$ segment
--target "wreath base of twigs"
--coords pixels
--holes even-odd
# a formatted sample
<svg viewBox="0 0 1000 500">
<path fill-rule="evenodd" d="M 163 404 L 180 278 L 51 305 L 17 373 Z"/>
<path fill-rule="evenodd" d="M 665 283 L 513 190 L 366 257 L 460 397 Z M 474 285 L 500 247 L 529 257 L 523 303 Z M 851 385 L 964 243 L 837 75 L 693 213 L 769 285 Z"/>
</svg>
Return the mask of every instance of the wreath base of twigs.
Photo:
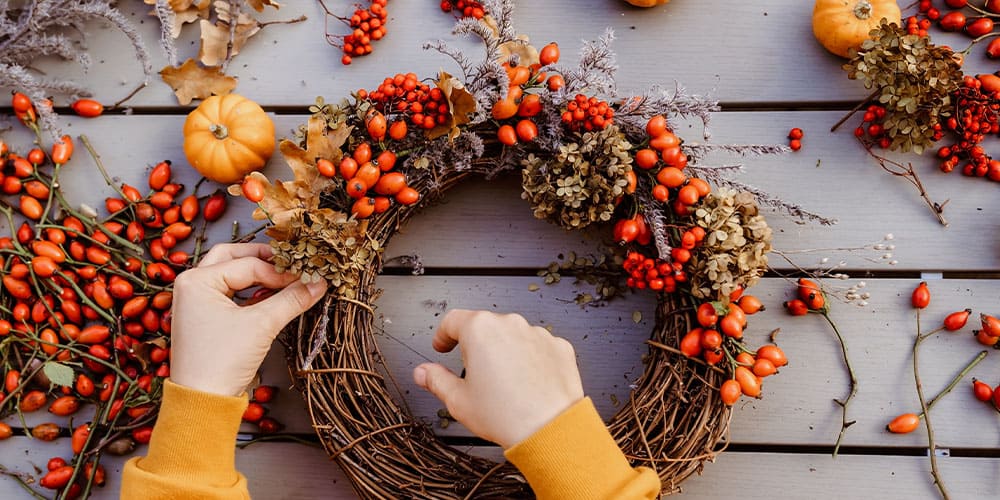
<svg viewBox="0 0 1000 500">
<path fill-rule="evenodd" d="M 452 499 L 457 498 L 532 498 L 532 493 L 523 476 L 509 463 L 498 463 L 456 450 L 434 434 L 432 426 L 414 419 L 401 396 L 401 392 L 386 368 L 374 335 L 378 332 L 374 303 L 381 293 L 375 283 L 383 263 L 378 253 L 361 277 L 354 300 L 330 295 L 290 327 L 284 336 L 292 378 L 307 401 L 313 425 L 327 453 L 345 471 L 360 498 Z M 730 411 L 716 394 L 724 375 L 696 359 L 686 357 L 673 348 L 693 324 L 694 309 L 690 301 L 678 294 L 662 294 L 656 309 L 656 323 L 650 334 L 644 372 L 636 382 L 628 400 L 606 425 L 632 464 L 652 468 L 661 479 L 663 495 L 678 492 L 680 483 L 719 453 L 719 443 L 728 431 Z M 420 210 L 404 208 L 372 217 L 367 233 L 384 248 L 394 233 Z M 421 194 L 420 208 L 475 172 L 461 171 L 436 180 L 437 187 L 413 185 Z"/>
</svg>

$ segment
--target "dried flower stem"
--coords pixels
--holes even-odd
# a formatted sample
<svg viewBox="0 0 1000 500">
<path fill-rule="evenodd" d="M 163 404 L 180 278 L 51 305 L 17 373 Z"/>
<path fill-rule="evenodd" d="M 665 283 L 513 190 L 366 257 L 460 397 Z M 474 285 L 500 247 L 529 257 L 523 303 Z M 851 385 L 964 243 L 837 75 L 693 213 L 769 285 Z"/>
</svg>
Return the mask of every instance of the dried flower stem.
<svg viewBox="0 0 1000 500">
<path fill-rule="evenodd" d="M 936 455 L 936 448 L 933 429 L 929 412 L 929 406 L 925 400 L 923 392 L 922 383 L 919 374 L 919 346 L 923 341 L 941 330 L 941 327 L 925 334 L 921 334 L 920 321 L 920 309 L 917 309 L 916 317 L 917 325 L 917 332 L 912 351 L 913 355 L 913 370 L 915 385 L 923 416 L 928 439 L 929 456 L 931 467 L 931 473 L 935 484 L 938 488 L 941 494 L 943 499 L 948 500 L 950 497 L 942 481 L 937 464 Z"/>
<path fill-rule="evenodd" d="M 104 166 L 100 156 L 95 150 L 87 136 L 80 134 L 79 139 L 93 159 L 99 171 L 102 175 L 107 185 L 113 188 L 120 197 L 124 200 L 128 200 L 128 198 L 121 189 L 115 184 Z"/>
<path fill-rule="evenodd" d="M 882 88 L 878 87 L 868 96 L 859 102 L 844 116 L 835 124 L 831 127 L 830 131 L 834 132 L 846 121 L 868 103 L 882 92 Z"/>
<path fill-rule="evenodd" d="M 872 150 L 872 144 L 859 137 L 859 140 L 866 150 L 879 164 L 882 169 L 895 176 L 904 178 L 914 186 L 936 217 L 941 225 L 948 226 L 949 224 L 943 215 L 943 211 L 949 200 L 946 200 L 942 203 L 935 202 L 930 198 L 917 173 L 914 169 L 911 162 L 904 165 L 898 162 L 888 159 L 877 154 Z"/>
<path fill-rule="evenodd" d="M 222 71 L 225 72 L 232 59 L 233 55 L 234 42 L 236 34 L 236 28 L 238 24 L 238 20 L 241 13 L 241 9 L 242 1 L 238 0 L 229 0 L 230 17 L 229 28 L 229 37 L 226 48 L 226 55 L 221 67 Z"/>
<path fill-rule="evenodd" d="M 946 395 L 951 392 L 964 377 L 987 356 L 988 352 L 989 351 L 983 350 L 958 373 L 946 387 L 927 403 L 926 411 L 931 410 L 936 403 Z M 924 412 L 918 415 L 919 418 L 924 418 Z"/>
<path fill-rule="evenodd" d="M 818 311 L 826 320 L 832 328 L 837 337 L 841 347 L 844 362 L 849 375 L 850 385 L 850 391 L 847 397 L 842 400 L 834 399 L 834 402 L 842 408 L 842 425 L 832 454 L 833 458 L 837 457 L 842 441 L 847 429 L 857 421 L 847 421 L 848 405 L 855 396 L 857 392 L 858 382 L 855 372 L 850 360 L 846 343 L 842 335 L 837 326 L 830 316 L 828 307 Z"/>
</svg>

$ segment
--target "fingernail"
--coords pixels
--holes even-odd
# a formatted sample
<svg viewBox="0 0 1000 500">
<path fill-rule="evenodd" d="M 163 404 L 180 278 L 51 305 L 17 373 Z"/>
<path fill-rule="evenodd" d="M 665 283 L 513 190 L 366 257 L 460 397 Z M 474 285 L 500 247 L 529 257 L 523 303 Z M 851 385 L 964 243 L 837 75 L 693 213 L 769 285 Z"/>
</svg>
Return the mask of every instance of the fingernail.
<svg viewBox="0 0 1000 500">
<path fill-rule="evenodd" d="M 416 367 L 413 372 L 414 382 L 422 388 L 426 388 L 427 371 L 422 365 Z"/>
</svg>

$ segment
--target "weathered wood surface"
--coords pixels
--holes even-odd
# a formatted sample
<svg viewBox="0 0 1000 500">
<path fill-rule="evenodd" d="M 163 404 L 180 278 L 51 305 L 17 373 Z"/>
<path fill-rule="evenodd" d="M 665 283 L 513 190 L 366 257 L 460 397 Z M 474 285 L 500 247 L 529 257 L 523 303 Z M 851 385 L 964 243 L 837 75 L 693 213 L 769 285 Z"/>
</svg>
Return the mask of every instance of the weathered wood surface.
<svg viewBox="0 0 1000 500">
<path fill-rule="evenodd" d="M 810 23 L 813 2 L 794 0 L 769 0 L 715 4 L 678 0 L 663 8 L 636 9 L 619 0 L 550 0 L 542 2 L 517 2 L 514 26 L 540 44 L 555 40 L 562 45 L 565 64 L 576 64 L 579 43 L 599 37 L 608 28 L 615 30 L 619 67 L 619 88 L 624 92 L 639 92 L 656 83 L 670 89 L 677 83 L 698 94 L 710 94 L 726 104 L 759 104 L 796 107 L 857 101 L 869 94 L 860 83 L 849 80 L 840 68 L 842 60 L 826 52 L 813 38 Z M 324 14 L 317 1 L 286 2 L 278 12 L 268 8 L 262 20 L 286 20 L 305 15 L 308 21 L 293 25 L 272 25 L 255 35 L 235 59 L 228 73 L 240 79 L 238 91 L 270 106 L 301 106 L 310 104 L 315 95 L 340 96 L 364 86 L 377 84 L 388 74 L 414 71 L 423 76 L 439 69 L 451 71 L 458 69 L 447 56 L 421 49 L 426 42 L 441 39 L 450 40 L 454 17 L 442 13 L 434 2 L 413 1 L 391 2 L 387 37 L 375 44 L 373 53 L 344 68 L 340 62 L 342 54 L 324 40 Z M 97 55 L 89 71 L 46 62 L 39 64 L 40 69 L 88 83 L 102 101 L 115 102 L 141 83 L 141 67 L 129 53 L 128 39 L 108 26 L 88 31 L 91 53 Z M 168 64 L 159 45 L 159 24 L 146 5 L 137 1 L 122 5 L 146 42 L 155 72 Z M 174 107 L 177 103 L 169 88 L 154 75 L 149 87 L 127 104 L 136 107 Z M 186 25 L 176 43 L 180 60 L 198 56 L 197 27 Z M 996 70 L 978 48 L 968 57 L 967 72 L 978 73 Z M 935 41 L 964 49 L 968 38 L 935 32 Z M 339 15 L 349 15 L 351 3 L 327 2 Z M 458 41 L 473 56 L 481 53 L 470 40 Z M 331 18 L 331 32 L 345 34 L 347 29 Z"/>
<path fill-rule="evenodd" d="M 948 229 L 938 225 L 911 186 L 882 172 L 850 135 L 852 121 L 836 134 L 828 131 L 850 105 L 868 93 L 840 69 L 841 62 L 814 43 L 809 25 L 811 2 L 786 0 L 716 3 L 679 0 L 653 10 L 634 9 L 617 0 L 550 0 L 518 3 L 517 25 L 537 42 L 560 41 L 566 64 L 575 63 L 577 42 L 598 37 L 607 26 L 616 30 L 621 94 L 638 92 L 657 82 L 670 89 L 677 81 L 693 93 L 713 95 L 728 109 L 712 118 L 713 143 L 783 143 L 789 127 L 804 128 L 803 151 L 766 158 L 713 158 L 713 164 L 746 163 L 746 172 L 737 178 L 841 223 L 827 228 L 771 214 L 776 247 L 804 268 L 844 261 L 854 277 L 866 279 L 871 298 L 867 307 L 836 303 L 832 314 L 845 334 L 861 385 L 849 417 L 858 421 L 845 435 L 849 453 L 833 461 L 826 454 L 836 437 L 841 413 L 832 400 L 846 394 L 847 382 L 834 336 L 820 317 L 788 318 L 779 305 L 791 295 L 791 285 L 771 277 L 753 290 L 771 309 L 752 318 L 748 336 L 758 345 L 774 327 L 783 328 L 778 338 L 792 364 L 765 382 L 764 399 L 739 403 L 734 415 L 731 440 L 740 450 L 728 452 L 683 486 L 689 498 L 934 498 L 926 457 L 911 456 L 927 445 L 922 433 L 892 436 L 881 429 L 892 415 L 917 410 L 910 360 L 915 321 L 907 299 L 920 273 L 960 273 L 968 279 L 932 280 L 934 299 L 922 317 L 928 325 L 963 307 L 1000 314 L 1000 255 L 992 238 L 999 228 L 994 215 L 1000 207 L 994 184 L 938 173 L 932 155 L 900 157 L 914 162 L 935 201 L 947 201 Z M 531 273 L 567 251 L 588 252 L 595 243 L 533 219 L 519 195 L 516 175 L 493 182 L 472 181 L 427 210 L 396 236 L 385 255 L 417 254 L 436 277 L 385 276 L 378 282 L 386 291 L 377 308 L 386 330 L 379 343 L 414 415 L 433 423 L 441 404 L 409 382 L 412 367 L 429 358 L 458 369 L 458 356 L 433 353 L 429 341 L 443 306 L 518 311 L 574 341 L 587 390 L 605 417 L 628 395 L 628 385 L 639 374 L 654 303 L 648 294 L 593 309 L 565 302 L 576 294 L 570 280 L 529 293 L 527 285 L 542 282 Z M 322 13 L 317 1 L 289 2 L 268 20 L 309 16 L 305 24 L 270 26 L 250 41 L 230 69 L 241 80 L 237 91 L 263 103 L 275 116 L 278 134 L 286 136 L 304 120 L 305 108 L 318 94 L 332 100 L 396 72 L 456 70 L 446 57 L 420 48 L 427 39 L 450 39 L 451 17 L 439 12 L 435 1 L 392 2 L 389 35 L 365 58 L 343 68 L 338 51 L 324 42 Z M 155 79 L 128 104 L 144 114 L 65 120 L 66 133 L 89 135 L 115 177 L 142 186 L 148 166 L 168 157 L 185 173 L 180 132 L 184 112 L 166 85 Z M 996 414 L 970 397 L 970 377 L 1000 383 L 1000 367 L 993 353 L 933 411 L 939 446 L 988 458 L 942 457 L 941 470 L 955 498 L 997 498 L 1000 444 Z M 261 443 L 237 452 L 237 466 L 247 475 L 255 498 L 354 498 L 350 485 L 319 449 L 289 443 Z M 87 31 L 94 62 L 88 73 L 49 61 L 38 62 L 43 72 L 86 82 L 103 102 L 118 100 L 138 83 L 139 67 L 132 58 L 119 56 L 127 49 L 124 37 L 104 26 Z M 961 334 L 941 334 L 925 343 L 922 370 L 927 393 L 936 393 L 979 349 L 969 327 Z M 65 439 L 50 444 L 18 436 L 0 445 L 0 465 L 26 473 L 69 448 Z M 110 194 L 81 149 L 63 179 L 73 199 L 96 205 Z M 272 411 L 293 433 L 311 433 L 303 401 L 292 391 L 282 391 Z M 159 26 L 139 1 L 124 4 L 151 51 L 156 70 L 167 64 L 157 45 Z M 263 381 L 287 388 L 287 369 L 277 347 L 263 368 Z M 121 459 L 108 459 L 111 483 L 94 498 L 116 498 Z M 189 25 L 178 43 L 181 59 L 197 55 L 195 29 Z M 995 70 L 977 48 L 965 63 L 969 74 Z M 234 200 L 226 216 L 252 229 L 245 201 Z M 0 479 L 0 499 L 27 496 L 10 478 Z M 835 251 L 878 243 L 896 245 L 884 260 L 885 250 Z M 679 132 L 687 141 L 701 141 L 701 128 L 683 126 Z M 3 138 L 24 146 L 31 139 L 18 127 Z M 935 40 L 963 48 L 965 37 L 935 35 Z M 287 175 L 278 158 L 265 171 L 273 178 Z M 229 240 L 230 228 L 222 223 L 212 234 L 214 241 Z M 27 415 L 28 426 L 51 420 L 45 412 Z M 795 269 L 775 254 L 771 264 L 781 272 Z M 442 435 L 468 436 L 461 426 L 452 424 Z M 642 311 L 641 324 L 632 323 L 632 311 Z M 902 279 L 864 278 L 868 272 Z M 184 180 L 191 187 L 197 178 L 188 171 Z M 476 450 L 497 457 L 495 447 Z M 456 41 L 476 53 L 475 43 Z"/>
<path fill-rule="evenodd" d="M 986 248 L 972 252 L 968 246 L 999 228 L 989 215 L 1000 210 L 1000 202 L 993 182 L 938 172 L 932 157 L 904 156 L 919 166 L 932 196 L 938 201 L 950 200 L 945 212 L 952 224 L 943 229 L 907 182 L 882 172 L 848 131 L 831 134 L 827 128 L 839 118 L 841 112 L 723 112 L 712 119 L 713 143 L 782 143 L 789 128 L 797 125 L 806 131 L 805 147 L 799 152 L 767 157 L 735 158 L 724 155 L 707 159 L 712 165 L 744 163 L 746 172 L 735 178 L 838 222 L 835 226 L 822 226 L 775 213 L 767 218 L 775 232 L 774 247 L 803 267 L 818 267 L 822 258 L 828 258 L 831 266 L 843 260 L 850 269 L 880 272 L 973 271 L 1000 272 L 1000 253 Z M 468 268 L 540 268 L 555 260 L 559 253 L 571 250 L 583 252 L 595 247 L 581 236 L 533 218 L 529 207 L 520 198 L 518 173 L 492 182 L 470 181 L 412 220 L 394 239 L 389 255 L 416 252 L 427 267 Z M 189 188 L 198 180 L 181 152 L 183 116 L 137 115 L 102 118 L 98 120 L 66 119 L 65 132 L 75 135 L 87 134 L 109 170 L 120 181 L 145 187 L 145 175 L 154 163 L 168 158 L 176 164 L 175 172 Z M 73 200 L 97 205 L 113 193 L 96 173 L 92 161 L 82 149 L 62 176 Z M 245 200 L 233 199 L 225 220 L 240 220 L 243 233 L 258 225 L 250 220 Z M 306 119 L 304 115 L 277 115 L 275 119 L 278 136 L 289 137 Z M 265 171 L 271 178 L 289 179 L 290 172 L 277 155 Z M 212 241 L 227 241 L 231 235 L 228 224 L 215 224 Z M 28 144 L 30 136 L 20 126 L 7 136 L 16 144 Z M 775 270 L 795 269 L 776 254 L 770 260 Z M 691 141 L 699 141 L 702 129 L 695 127 L 680 133 Z M 895 245 L 892 251 L 875 251 L 870 246 L 879 243 Z M 867 246 L 868 250 L 848 251 L 827 250 Z M 890 232 L 895 240 L 881 241 Z"/>
<path fill-rule="evenodd" d="M 694 476 L 683 483 L 681 498 L 772 500 L 776 498 L 791 500 L 838 497 L 845 498 L 934 498 L 936 491 L 927 479 L 927 458 L 910 456 L 867 455 L 846 455 L 833 460 L 828 455 L 727 452 L 719 456 L 715 463 L 706 463 L 701 475 Z M 272 500 L 341 499 L 353 498 L 347 478 L 329 462 L 321 449 L 290 443 L 253 444 L 236 452 L 236 465 L 247 477 L 250 494 L 255 498 Z M 941 457 L 938 463 L 955 499 L 995 499 L 1000 493 L 1000 485 L 994 480 L 971 481 L 960 478 L 993 478 L 998 471 L 997 459 Z M 46 443 L 41 446 L 24 444 L 25 438 L 13 438 L 26 451 L 15 471 L 32 473 L 34 465 L 43 468 L 49 454 L 46 449 L 69 446 L 63 442 Z M 109 473 L 107 486 L 95 490 L 93 498 L 101 500 L 117 498 L 124 458 L 110 457 L 104 461 Z M 26 497 L 24 490 L 12 480 L 0 481 L 0 497 L 7 499 Z M 495 452 L 486 449 L 482 454 L 495 457 Z"/>
</svg>

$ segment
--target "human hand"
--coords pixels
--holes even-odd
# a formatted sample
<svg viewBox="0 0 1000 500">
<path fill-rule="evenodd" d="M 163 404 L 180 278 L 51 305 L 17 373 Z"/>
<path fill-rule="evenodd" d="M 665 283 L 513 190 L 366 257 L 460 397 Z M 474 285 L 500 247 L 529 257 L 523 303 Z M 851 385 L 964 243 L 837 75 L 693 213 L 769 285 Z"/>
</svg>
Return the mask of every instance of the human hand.
<svg viewBox="0 0 1000 500">
<path fill-rule="evenodd" d="M 252 380 L 276 336 L 287 323 L 304 312 L 322 297 L 327 287 L 325 282 L 304 285 L 295 275 L 277 272 L 272 264 L 266 261 L 272 255 L 269 246 L 262 244 L 221 244 L 212 248 L 196 267 L 179 274 L 174 283 L 174 297 L 172 310 L 171 381 L 201 391 L 231 396 L 241 394 Z M 256 285 L 282 290 L 256 304 L 241 306 L 232 301 L 233 293 Z"/>
<path fill-rule="evenodd" d="M 546 329 L 530 325 L 522 316 L 515 314 L 501 315 L 485 311 L 453 310 L 445 314 L 433 339 L 433 348 L 439 352 L 448 352 L 457 346 L 461 346 L 465 375 L 463 380 L 438 363 L 424 363 L 414 369 L 414 381 L 441 400 L 454 418 L 480 437 L 497 443 L 506 449 L 526 439 L 582 398 L 584 394 L 573 347 L 568 341 L 550 334 Z"/>
</svg>

